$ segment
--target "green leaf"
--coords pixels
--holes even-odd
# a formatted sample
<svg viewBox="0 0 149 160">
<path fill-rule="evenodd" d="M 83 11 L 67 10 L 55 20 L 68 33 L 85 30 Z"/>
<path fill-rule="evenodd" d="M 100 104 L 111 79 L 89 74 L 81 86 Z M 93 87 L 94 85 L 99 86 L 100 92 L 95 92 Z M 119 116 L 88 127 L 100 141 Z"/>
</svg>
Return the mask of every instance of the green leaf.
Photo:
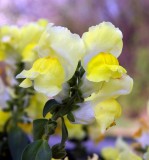
<svg viewBox="0 0 149 160">
<path fill-rule="evenodd" d="M 45 132 L 45 126 L 47 125 L 48 121 L 47 119 L 36 119 L 38 120 L 34 120 L 33 123 L 33 130 L 34 140 L 36 140 L 41 139 Z"/>
<path fill-rule="evenodd" d="M 68 131 L 65 124 L 64 119 L 65 118 L 61 117 L 62 123 L 62 137 L 61 144 L 64 145 L 68 138 Z"/>
<path fill-rule="evenodd" d="M 57 126 L 57 122 L 52 120 L 49 120 L 48 124 L 45 126 L 45 132 L 47 135 L 51 135 L 55 133 L 55 130 Z"/>
<path fill-rule="evenodd" d="M 67 153 L 66 154 L 65 147 L 66 146 L 59 144 L 57 144 L 53 146 L 52 149 L 52 157 L 56 159 L 61 159 L 65 157 Z"/>
<path fill-rule="evenodd" d="M 29 144 L 29 140 L 27 136 L 19 127 L 14 127 L 16 128 L 12 128 L 9 133 L 8 136 L 8 143 L 10 150 L 12 156 L 14 160 L 20 160 L 21 158 L 22 153 L 25 147 Z"/>
<path fill-rule="evenodd" d="M 72 109 L 73 111 L 79 109 L 81 107 L 78 105 L 72 105 Z"/>
<path fill-rule="evenodd" d="M 43 109 L 43 116 L 44 118 L 47 114 L 47 113 L 51 112 L 52 114 L 57 108 L 60 104 L 55 100 L 53 99 L 51 99 L 47 101 Z"/>
<path fill-rule="evenodd" d="M 85 71 L 83 67 L 81 65 L 80 70 L 80 78 L 82 78 L 83 74 L 84 76 Z"/>
<path fill-rule="evenodd" d="M 72 122 L 76 122 L 75 121 L 74 115 L 70 112 L 67 116 L 68 120 Z"/>
<path fill-rule="evenodd" d="M 51 160 L 52 156 L 51 150 L 49 146 L 47 141 L 45 140 L 38 140 L 28 145 L 25 149 L 22 155 L 22 159 L 20 160 Z"/>
</svg>

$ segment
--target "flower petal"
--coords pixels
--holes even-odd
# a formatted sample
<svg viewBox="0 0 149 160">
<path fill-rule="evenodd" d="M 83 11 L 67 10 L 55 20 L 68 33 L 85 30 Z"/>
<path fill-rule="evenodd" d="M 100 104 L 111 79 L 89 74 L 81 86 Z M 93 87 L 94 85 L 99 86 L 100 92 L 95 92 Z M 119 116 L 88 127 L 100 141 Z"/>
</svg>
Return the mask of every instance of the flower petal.
<svg viewBox="0 0 149 160">
<path fill-rule="evenodd" d="M 93 105 L 89 102 L 85 102 L 77 105 L 81 106 L 80 107 L 80 108 L 73 112 L 73 114 L 75 118 L 75 123 L 82 124 L 87 124 L 91 123 L 95 120 L 94 113 L 92 106 Z"/>
<path fill-rule="evenodd" d="M 121 95 L 125 95 L 130 93 L 132 89 L 133 83 L 133 79 L 127 75 L 123 75 L 120 79 L 112 79 L 108 82 L 103 82 L 102 86 L 98 92 L 97 94 L 91 94 L 93 95 L 85 100 L 88 101 L 94 100 L 94 103 L 98 104 L 100 102 L 104 100 L 112 98 L 116 98 Z M 98 87 L 98 82 L 97 85 Z"/>
<path fill-rule="evenodd" d="M 66 75 L 66 80 L 70 79 L 74 73 L 78 64 L 78 62 L 82 57 L 83 56 L 85 51 L 84 46 L 83 40 L 77 34 L 73 34 L 66 28 L 58 26 L 56 26 L 52 27 L 50 26 L 46 28 L 48 29 L 43 33 L 39 42 L 38 49 L 39 56 L 43 57 L 46 56 L 52 56 L 57 57 L 65 69 Z"/>
<path fill-rule="evenodd" d="M 64 70 L 60 63 L 59 62 L 56 58 L 51 58 L 46 57 L 48 58 L 40 58 L 45 60 L 42 61 L 44 62 L 39 62 L 39 65 L 34 66 L 34 70 L 35 68 L 40 74 L 34 80 L 34 88 L 39 92 L 46 94 L 48 96 L 54 96 L 59 93 L 62 88 L 62 84 L 64 83 L 64 79 L 65 75 Z"/>
<path fill-rule="evenodd" d="M 32 69 L 29 70 L 24 70 L 19 74 L 15 77 L 18 78 L 27 78 L 34 79 L 35 78 L 40 74 Z"/>
<path fill-rule="evenodd" d="M 126 70 L 122 67 L 120 66 L 118 61 L 116 57 L 109 53 L 99 53 L 91 59 L 87 65 L 86 71 L 87 73 L 87 79 L 94 82 L 107 81 L 112 78 L 119 78 L 123 75 L 122 74 L 126 73 Z"/>
<path fill-rule="evenodd" d="M 114 99 L 111 99 L 104 101 L 100 103 L 94 107 L 94 111 L 96 120 L 100 127 L 101 133 L 104 133 L 105 130 L 110 127 L 110 126 L 115 120 L 117 118 L 121 115 L 121 107 L 119 103 Z"/>
<path fill-rule="evenodd" d="M 58 93 L 59 93 L 62 88 L 62 84 L 63 84 L 65 79 L 65 75 L 64 70 L 62 66 L 58 60 L 57 58 L 46 57 L 44 58 L 40 58 L 35 61 L 31 69 L 27 71 L 26 70 L 22 71 L 18 76 L 17 74 L 17 78 L 28 78 L 27 80 L 23 81 L 24 82 L 20 84 L 21 86 L 27 88 L 25 87 L 30 86 L 30 82 L 29 79 L 34 81 L 34 87 L 38 92 L 46 94 L 48 96 L 54 96 Z"/>
<path fill-rule="evenodd" d="M 26 79 L 22 81 L 22 83 L 18 86 L 25 88 L 27 88 L 32 86 L 32 81 L 30 79 L 26 78 Z"/>
<path fill-rule="evenodd" d="M 111 53 L 116 57 L 118 57 L 120 54 L 122 50 L 123 44 L 122 39 L 122 35 L 121 31 L 117 28 L 115 28 L 115 27 L 112 23 L 108 22 L 104 22 L 100 24 L 95 26 L 90 27 L 88 32 L 85 32 L 82 37 L 85 43 L 87 51 L 84 61 L 86 65 L 87 64 L 89 60 L 97 54 L 101 52 L 104 52 Z"/>
</svg>

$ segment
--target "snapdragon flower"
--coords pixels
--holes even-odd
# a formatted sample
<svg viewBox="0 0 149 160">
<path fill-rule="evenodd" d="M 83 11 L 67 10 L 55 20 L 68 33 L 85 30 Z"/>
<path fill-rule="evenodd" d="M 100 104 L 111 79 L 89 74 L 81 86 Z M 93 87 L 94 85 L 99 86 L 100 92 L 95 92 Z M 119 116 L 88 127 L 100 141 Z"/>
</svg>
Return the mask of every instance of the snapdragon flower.
<svg viewBox="0 0 149 160">
<path fill-rule="evenodd" d="M 40 20 L 36 22 L 30 23 L 21 27 L 15 26 L 7 26 L 9 25 L 1 26 L 0 29 L 0 61 L 4 61 L 10 64 L 15 63 L 19 61 L 28 62 L 33 62 L 37 57 L 37 53 L 35 49 L 41 35 L 45 29 L 48 23 L 45 19 L 40 19 Z"/>
<path fill-rule="evenodd" d="M 16 78 L 26 78 L 19 86 L 26 88 L 33 85 L 35 90 L 42 93 L 46 94 L 48 96 L 53 97 L 61 103 L 64 99 L 70 96 L 70 91 L 72 87 L 67 84 L 69 84 L 68 80 L 72 78 L 77 68 L 78 62 L 81 60 L 85 72 L 80 81 L 78 88 L 84 101 L 76 102 L 80 107 L 73 112 L 75 123 L 88 124 L 97 121 L 100 127 L 102 133 L 114 123 L 117 118 L 121 116 L 121 108 L 120 104 L 115 100 L 121 95 L 125 95 L 130 93 L 132 89 L 133 81 L 127 74 L 126 70 L 119 64 L 118 57 L 121 53 L 123 45 L 122 39 L 122 35 L 121 31 L 112 24 L 108 22 L 104 22 L 96 26 L 91 27 L 88 32 L 85 32 L 81 38 L 76 34 L 72 34 L 67 28 L 56 26 L 49 25 L 46 30 L 42 35 L 38 44 L 37 50 L 39 58 L 34 62 L 32 68 L 29 70 L 23 70 Z"/>
<path fill-rule="evenodd" d="M 75 122 L 78 123 L 86 124 L 94 122 L 96 120 L 100 127 L 102 133 L 114 123 L 116 118 L 120 117 L 121 113 L 121 108 L 120 104 L 115 99 L 121 95 L 125 95 L 130 93 L 132 89 L 133 84 L 133 80 L 126 74 L 126 70 L 121 66 L 120 66 L 117 58 L 120 54 L 122 50 L 123 43 L 122 42 L 122 35 L 121 31 L 112 24 L 108 22 L 104 22 L 96 26 L 89 28 L 89 31 L 83 34 L 82 38 L 85 44 L 86 52 L 85 56 L 83 57 L 82 62 L 84 68 L 86 72 L 83 78 L 82 86 L 80 88 L 85 99 L 85 102 L 78 105 L 82 106 L 77 110 L 73 112 L 75 118 Z"/>
<path fill-rule="evenodd" d="M 25 79 L 20 85 L 20 86 L 25 88 L 29 87 L 33 85 L 35 90 L 42 93 L 46 94 L 46 95 L 51 97 L 57 95 L 62 89 L 62 85 L 70 79 L 73 75 L 77 67 L 79 61 L 82 57 L 84 53 L 84 44 L 82 40 L 78 35 L 74 34 L 71 33 L 67 28 L 54 26 L 49 25 L 46 30 L 42 35 L 39 42 L 38 47 L 38 54 L 39 58 L 35 61 L 31 69 L 22 71 L 17 77 L 18 78 L 25 78 Z"/>
</svg>

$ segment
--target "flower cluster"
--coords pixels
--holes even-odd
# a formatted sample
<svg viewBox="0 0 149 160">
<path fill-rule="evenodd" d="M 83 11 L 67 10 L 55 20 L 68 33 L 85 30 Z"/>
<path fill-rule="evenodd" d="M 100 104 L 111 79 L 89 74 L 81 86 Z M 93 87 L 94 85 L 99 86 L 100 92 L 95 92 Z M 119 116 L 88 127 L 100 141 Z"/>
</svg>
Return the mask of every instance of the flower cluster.
<svg viewBox="0 0 149 160">
<path fill-rule="evenodd" d="M 0 28 L 0 61 L 4 61 L 8 63 L 17 62 L 19 61 L 28 62 L 34 61 L 37 57 L 35 49 L 35 47 L 41 35 L 46 27 L 48 22 L 46 20 L 42 19 L 37 22 L 32 23 L 25 25 L 21 27 L 15 26 L 8 26 L 10 25 L 2 26 Z"/>
<path fill-rule="evenodd" d="M 41 35 L 35 49 L 37 54 L 36 61 L 34 57 L 32 67 L 28 70 L 23 70 L 19 75 L 18 73 L 17 78 L 25 78 L 19 86 L 26 88 L 33 86 L 36 91 L 44 94 L 51 98 L 53 98 L 61 104 L 64 104 L 67 99 L 67 109 L 74 115 L 74 123 L 89 124 L 95 121 L 99 124 L 99 128 L 102 133 L 115 123 L 115 119 L 121 115 L 121 107 L 117 100 L 120 95 L 125 95 L 131 92 L 133 81 L 127 74 L 127 72 L 119 63 L 118 58 L 122 51 L 123 44 L 121 31 L 109 22 L 104 22 L 100 24 L 92 27 L 80 37 L 79 35 L 72 33 L 66 28 L 49 24 Z M 28 50 L 29 46 L 24 50 Z M 75 105 L 79 107 L 71 107 Z M 33 56 L 29 57 L 32 59 Z"/>
</svg>

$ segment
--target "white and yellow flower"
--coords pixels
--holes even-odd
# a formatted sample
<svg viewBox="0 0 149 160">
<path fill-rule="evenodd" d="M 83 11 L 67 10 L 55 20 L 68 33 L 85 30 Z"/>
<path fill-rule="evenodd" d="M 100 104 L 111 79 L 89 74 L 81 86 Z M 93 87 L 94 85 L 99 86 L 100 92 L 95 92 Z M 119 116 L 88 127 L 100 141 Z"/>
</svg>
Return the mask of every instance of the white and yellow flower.
<svg viewBox="0 0 149 160">
<path fill-rule="evenodd" d="M 47 26 L 48 23 L 47 20 L 43 19 L 40 20 L 35 23 L 34 21 L 34 23 L 30 23 L 20 28 L 20 40 L 18 48 L 19 53 L 21 54 L 22 60 L 22 61 L 27 62 L 32 62 L 38 58 L 37 52 L 36 49 L 35 49 L 38 42 L 42 34 Z"/>
<path fill-rule="evenodd" d="M 6 26 L 1 26 L 0 29 L 0 61 L 5 61 L 9 62 L 13 61 L 18 57 L 17 54 L 18 43 L 20 39 L 20 32 L 19 27 L 15 26 L 10 26 L 4 25 Z"/>
<path fill-rule="evenodd" d="M 81 88 L 83 95 L 85 99 L 85 103 L 80 104 L 81 107 L 76 111 L 73 112 L 75 117 L 76 123 L 80 123 L 85 124 L 91 123 L 96 120 L 100 127 L 102 133 L 108 128 L 112 125 L 116 118 L 118 118 L 121 114 L 121 107 L 119 103 L 115 99 L 121 95 L 125 95 L 130 93 L 132 89 L 133 81 L 127 74 L 126 76 L 126 70 L 121 66 L 120 66 L 117 58 L 120 54 L 122 50 L 123 43 L 122 42 L 122 35 L 121 31 L 112 24 L 108 22 L 104 22 L 96 26 L 89 28 L 89 31 L 83 34 L 82 38 L 85 44 L 86 53 L 82 61 L 83 62 L 83 66 L 86 72 L 83 78 L 83 82 Z"/>
<path fill-rule="evenodd" d="M 121 115 L 121 107 L 120 105 L 115 99 L 121 95 L 125 95 L 130 93 L 132 89 L 133 82 L 131 78 L 128 76 L 125 75 L 119 79 L 112 79 L 107 83 L 106 81 L 102 86 L 97 94 L 93 94 L 88 98 L 85 99 L 85 102 L 80 104 L 80 108 L 77 110 L 73 112 L 73 113 L 75 117 L 75 122 L 77 123 L 86 124 L 94 122 L 96 120 L 100 127 L 101 132 L 103 133 L 106 129 L 110 127 L 110 126 L 115 120 L 117 118 Z"/>
<path fill-rule="evenodd" d="M 83 61 L 83 65 L 86 71 L 86 75 L 87 79 L 93 82 L 109 81 L 112 78 L 120 78 L 126 71 L 123 67 L 119 65 L 117 58 L 120 54 L 122 50 L 123 44 L 122 39 L 122 35 L 121 31 L 117 28 L 113 27 L 115 26 L 109 22 L 104 22 L 96 26 L 90 27 L 88 32 L 85 32 L 82 37 L 86 47 L 86 54 L 84 57 Z"/>
<path fill-rule="evenodd" d="M 135 154 L 128 144 L 123 141 L 123 140 L 119 138 L 116 142 L 116 146 L 115 148 L 109 147 L 104 148 L 101 152 L 102 155 L 105 160 L 127 160 L 125 159 L 130 160 L 142 160 L 141 156 L 140 158 L 137 154 Z"/>
<path fill-rule="evenodd" d="M 4 26 L 0 27 L 0 61 L 5 61 L 11 63 L 13 62 L 11 61 L 17 62 L 15 61 L 33 62 L 37 57 L 37 53 L 35 49 L 36 45 L 38 42 L 41 35 L 45 29 L 48 23 L 46 20 L 42 19 L 38 21 L 33 23 L 30 23 L 21 27 L 15 26 Z"/>
<path fill-rule="evenodd" d="M 18 78 L 27 78 L 19 85 L 22 87 L 26 88 L 31 86 L 33 81 L 33 85 L 36 91 L 46 94 L 48 96 L 54 96 L 60 92 L 62 88 L 62 85 L 72 77 L 75 71 L 78 64 L 78 62 L 82 57 L 84 53 L 84 44 L 82 40 L 78 35 L 74 34 L 73 34 L 66 28 L 62 27 L 58 27 L 49 25 L 46 30 L 42 35 L 39 42 L 38 47 L 38 54 L 40 58 L 35 61 L 31 69 L 22 71 L 17 77 Z"/>
</svg>

